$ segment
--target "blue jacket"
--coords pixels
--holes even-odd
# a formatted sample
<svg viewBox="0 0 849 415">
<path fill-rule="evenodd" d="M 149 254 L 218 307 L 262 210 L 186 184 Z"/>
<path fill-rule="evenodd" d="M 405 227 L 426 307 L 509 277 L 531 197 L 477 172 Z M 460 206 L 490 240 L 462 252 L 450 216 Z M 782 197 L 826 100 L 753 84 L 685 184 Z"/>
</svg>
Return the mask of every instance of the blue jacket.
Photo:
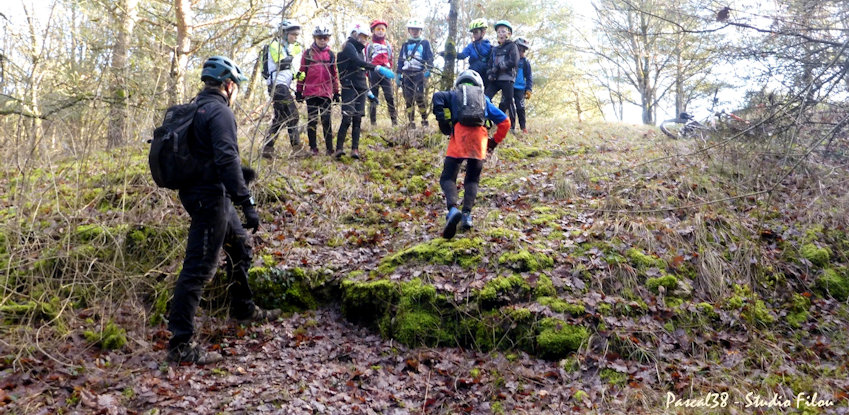
<svg viewBox="0 0 849 415">
<path fill-rule="evenodd" d="M 531 66 L 528 60 L 524 57 L 522 57 L 519 62 L 517 74 L 514 85 L 514 89 L 532 91 L 533 83 L 532 73 Z"/>
<path fill-rule="evenodd" d="M 469 69 L 476 71 L 484 78 L 488 67 L 488 63 L 492 47 L 488 39 L 482 39 L 481 40 L 468 44 L 457 56 L 458 61 L 469 57 Z"/>
<path fill-rule="evenodd" d="M 409 38 L 400 48 L 398 55 L 397 68 L 398 72 L 422 72 L 432 70 L 434 55 L 430 44 L 427 40 L 421 39 L 417 41 Z"/>
</svg>

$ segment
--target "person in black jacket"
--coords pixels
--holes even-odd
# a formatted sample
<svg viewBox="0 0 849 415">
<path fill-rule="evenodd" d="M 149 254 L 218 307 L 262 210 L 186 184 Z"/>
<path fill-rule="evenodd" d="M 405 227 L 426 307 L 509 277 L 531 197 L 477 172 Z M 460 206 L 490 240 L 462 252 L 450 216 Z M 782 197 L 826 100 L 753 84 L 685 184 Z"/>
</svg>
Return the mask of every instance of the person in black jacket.
<svg viewBox="0 0 849 415">
<path fill-rule="evenodd" d="M 513 32 L 511 23 L 503 19 L 494 24 L 499 45 L 492 48 L 487 75 L 489 82 L 486 87 L 485 94 L 491 101 L 497 92 L 501 90 L 502 98 L 499 104 L 499 109 L 509 113 L 509 119 L 514 120 L 516 115 L 513 106 L 514 83 L 517 72 L 519 60 L 519 54 L 517 46 L 510 38 Z"/>
<path fill-rule="evenodd" d="M 344 144 L 348 128 L 351 127 L 352 145 L 352 156 L 355 160 L 360 158 L 358 147 L 361 129 L 362 118 L 365 114 L 365 102 L 369 89 L 365 70 L 374 70 L 386 78 L 390 79 L 394 78 L 394 73 L 386 67 L 375 65 L 365 61 L 363 51 L 369 39 L 370 33 L 368 26 L 362 23 L 355 23 L 349 32 L 350 36 L 337 56 L 337 66 L 341 85 L 342 119 L 337 136 L 337 143 L 334 155 L 339 160 L 344 154 Z"/>
<path fill-rule="evenodd" d="M 204 62 L 201 78 L 206 85 L 196 98 L 198 109 L 192 124 L 189 144 L 195 156 L 201 160 L 210 160 L 209 167 L 200 180 L 179 189 L 179 198 L 191 218 L 184 262 L 175 286 L 167 325 L 172 334 L 168 347 L 167 360 L 174 362 L 211 363 L 221 360 L 222 356 L 215 352 L 209 353 L 190 343 L 194 333 L 193 320 L 205 282 L 212 278 L 218 266 L 220 250 L 224 247 L 226 254 L 226 270 L 229 277 L 230 315 L 243 322 L 266 320 L 280 315 L 280 310 L 263 310 L 253 303 L 247 277 L 252 255 L 245 227 L 256 231 L 259 226 L 259 218 L 246 183 L 254 174 L 252 170 L 242 168 L 238 149 L 235 118 L 230 106 L 237 97 L 240 83 L 247 80 L 238 67 L 225 57 L 215 56 Z M 242 208 L 246 221 L 243 226 L 234 208 L 234 204 Z"/>
</svg>

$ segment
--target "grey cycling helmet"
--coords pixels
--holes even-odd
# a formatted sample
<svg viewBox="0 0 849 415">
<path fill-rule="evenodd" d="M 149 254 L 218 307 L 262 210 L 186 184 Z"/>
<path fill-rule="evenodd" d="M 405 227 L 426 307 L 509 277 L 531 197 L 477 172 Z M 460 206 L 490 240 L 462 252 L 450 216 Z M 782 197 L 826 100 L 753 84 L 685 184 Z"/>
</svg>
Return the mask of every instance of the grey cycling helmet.
<svg viewBox="0 0 849 415">
<path fill-rule="evenodd" d="M 479 73 L 473 70 L 465 70 L 461 72 L 455 80 L 454 85 L 455 87 L 463 83 L 471 83 L 479 87 L 483 87 L 483 81 Z"/>
<path fill-rule="evenodd" d="M 514 40 L 518 47 L 522 47 L 526 49 L 530 49 L 530 46 L 526 39 L 520 37 Z"/>
<path fill-rule="evenodd" d="M 331 33 L 330 29 L 326 26 L 322 25 L 317 25 L 319 26 L 316 26 L 312 34 L 312 36 L 329 36 L 332 34 Z"/>
<path fill-rule="evenodd" d="M 204 62 L 201 76 L 201 80 L 205 81 L 210 80 L 221 82 L 223 82 L 229 79 L 238 84 L 248 80 L 239 67 L 233 63 L 230 59 L 222 56 L 214 56 L 209 58 Z"/>
</svg>

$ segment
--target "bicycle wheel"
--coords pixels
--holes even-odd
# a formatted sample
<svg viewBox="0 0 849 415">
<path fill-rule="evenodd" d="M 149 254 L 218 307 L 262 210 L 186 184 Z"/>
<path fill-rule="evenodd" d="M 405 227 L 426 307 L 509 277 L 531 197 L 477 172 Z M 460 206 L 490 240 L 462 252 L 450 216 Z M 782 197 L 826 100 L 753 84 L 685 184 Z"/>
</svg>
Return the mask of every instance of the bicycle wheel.
<svg viewBox="0 0 849 415">
<path fill-rule="evenodd" d="M 668 129 L 667 128 L 667 124 L 679 124 L 672 120 L 666 120 L 661 123 L 659 127 L 661 131 L 662 132 L 667 136 L 672 139 L 677 139 L 678 135 L 674 132 L 673 132 Z"/>
</svg>

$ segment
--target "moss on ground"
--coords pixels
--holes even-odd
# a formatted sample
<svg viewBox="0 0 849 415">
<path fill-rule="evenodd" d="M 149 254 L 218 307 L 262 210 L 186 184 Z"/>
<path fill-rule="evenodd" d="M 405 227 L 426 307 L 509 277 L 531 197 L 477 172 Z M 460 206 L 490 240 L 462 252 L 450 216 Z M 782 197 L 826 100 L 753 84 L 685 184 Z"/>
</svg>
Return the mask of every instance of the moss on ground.
<svg viewBox="0 0 849 415">
<path fill-rule="evenodd" d="M 519 275 L 512 275 L 508 277 L 498 277 L 489 281 L 485 284 L 484 288 L 479 291 L 477 295 L 483 307 L 487 308 L 497 304 L 509 302 L 506 300 L 512 297 L 526 298 L 530 294 L 531 288 L 529 284 Z"/>
<path fill-rule="evenodd" d="M 549 297 L 556 296 L 556 290 L 550 277 L 544 274 L 538 278 L 536 285 L 534 289 L 534 297 Z"/>
<path fill-rule="evenodd" d="M 631 248 L 626 251 L 626 257 L 639 269 L 645 269 L 654 267 L 662 269 L 665 269 L 667 265 L 665 261 L 652 255 L 648 255 L 636 248 Z"/>
<path fill-rule="evenodd" d="M 105 350 L 114 350 L 122 348 L 127 343 L 126 330 L 120 327 L 110 320 L 101 330 L 85 330 L 83 334 L 86 340 L 97 345 Z"/>
<path fill-rule="evenodd" d="M 813 243 L 808 243 L 801 246 L 800 252 L 802 256 L 813 264 L 821 267 L 828 264 L 832 253 L 828 246 L 821 247 Z"/>
<path fill-rule="evenodd" d="M 536 300 L 540 304 L 549 307 L 550 310 L 557 313 L 566 313 L 575 316 L 580 316 L 585 314 L 586 310 L 583 304 L 573 304 L 554 297 L 541 297 Z"/>
<path fill-rule="evenodd" d="M 659 287 L 664 287 L 670 294 L 678 285 L 678 279 L 671 275 L 666 274 L 660 277 L 652 278 L 648 278 L 646 282 L 646 287 L 655 293 L 659 293 Z"/>
<path fill-rule="evenodd" d="M 248 280 L 254 295 L 254 302 L 264 308 L 280 309 L 286 312 L 293 312 L 316 308 L 320 304 L 314 295 L 305 271 L 300 268 L 287 269 L 258 267 L 249 270 Z"/>
<path fill-rule="evenodd" d="M 505 253 L 500 256 L 498 260 L 498 263 L 518 272 L 531 272 L 552 267 L 554 263 L 553 259 L 549 256 L 543 253 L 532 253 L 524 249 L 516 253 Z"/>
<path fill-rule="evenodd" d="M 839 301 L 846 301 L 849 296 L 849 277 L 845 272 L 841 274 L 833 269 L 828 268 L 823 270 L 823 273 L 816 280 L 815 288 L 821 295 L 828 295 Z"/>
<path fill-rule="evenodd" d="M 553 318 L 546 318 L 540 321 L 538 333 L 536 337 L 537 345 L 537 349 L 540 356 L 547 359 L 560 359 L 577 350 L 583 343 L 587 341 L 589 334 L 585 327 L 571 325 L 561 320 Z"/>
</svg>

